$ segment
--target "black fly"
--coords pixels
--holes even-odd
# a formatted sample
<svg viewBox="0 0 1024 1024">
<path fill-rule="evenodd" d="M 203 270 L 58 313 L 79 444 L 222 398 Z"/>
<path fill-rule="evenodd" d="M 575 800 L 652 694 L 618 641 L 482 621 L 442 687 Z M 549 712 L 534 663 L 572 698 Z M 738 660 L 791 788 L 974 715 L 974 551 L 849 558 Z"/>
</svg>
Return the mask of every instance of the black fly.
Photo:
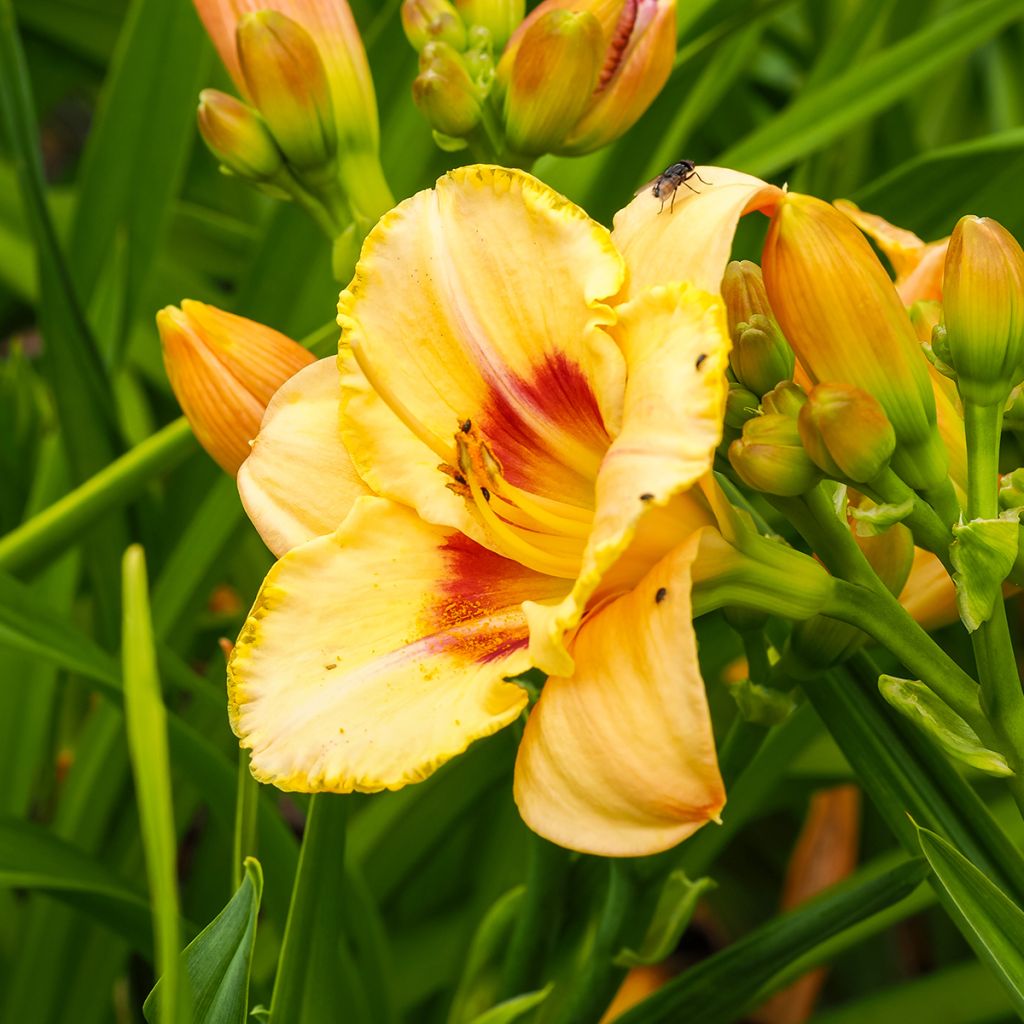
<svg viewBox="0 0 1024 1024">
<path fill-rule="evenodd" d="M 692 191 L 699 192 L 688 183 L 690 179 L 695 177 L 705 185 L 712 184 L 703 179 L 697 172 L 695 162 L 688 160 L 683 160 L 672 164 L 666 170 L 639 189 L 636 195 L 650 187 L 653 197 L 661 199 L 661 206 L 658 212 L 662 212 L 666 200 L 671 197 L 670 214 L 673 210 L 676 191 L 679 187 L 684 185 Z"/>
</svg>

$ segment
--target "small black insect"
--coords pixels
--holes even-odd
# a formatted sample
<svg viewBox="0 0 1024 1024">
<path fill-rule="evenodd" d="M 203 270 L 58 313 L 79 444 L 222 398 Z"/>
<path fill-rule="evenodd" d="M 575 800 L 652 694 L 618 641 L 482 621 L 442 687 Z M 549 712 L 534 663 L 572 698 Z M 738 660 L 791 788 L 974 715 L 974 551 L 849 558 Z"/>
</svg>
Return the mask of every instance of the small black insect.
<svg viewBox="0 0 1024 1024">
<path fill-rule="evenodd" d="M 655 603 L 659 604 L 666 598 L 667 594 L 667 588 L 661 587 L 656 591 L 655 598 Z"/>
<path fill-rule="evenodd" d="M 697 356 L 695 363 L 695 369 L 699 370 L 705 361 L 707 357 L 707 353 L 702 353 Z"/>
<path fill-rule="evenodd" d="M 705 185 L 712 184 L 703 179 L 696 170 L 696 164 L 689 160 L 683 160 L 672 164 L 656 177 L 642 187 L 636 194 L 639 194 L 649 188 L 656 199 L 661 199 L 661 205 L 658 212 L 662 212 L 666 200 L 671 196 L 670 213 L 673 211 L 676 192 L 679 187 L 684 185 L 692 191 L 699 192 L 688 183 L 690 179 L 695 177 Z"/>
</svg>

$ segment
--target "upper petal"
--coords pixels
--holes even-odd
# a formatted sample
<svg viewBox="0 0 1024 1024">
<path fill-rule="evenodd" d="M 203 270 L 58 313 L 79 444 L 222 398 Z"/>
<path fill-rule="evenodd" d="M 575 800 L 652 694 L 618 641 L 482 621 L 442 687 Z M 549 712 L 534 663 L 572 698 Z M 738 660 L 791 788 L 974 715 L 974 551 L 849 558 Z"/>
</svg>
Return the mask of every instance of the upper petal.
<svg viewBox="0 0 1024 1024">
<path fill-rule="evenodd" d="M 527 723 L 516 766 L 515 797 L 523 818 L 532 829 L 558 844 L 600 856 L 644 856 L 674 846 L 708 821 L 716 818 L 725 801 L 691 619 L 690 567 L 699 545 L 697 536 L 660 561 L 632 592 L 601 608 L 586 619 L 572 640 L 576 669 L 571 677 L 550 677 Z"/>
<path fill-rule="evenodd" d="M 249 455 L 238 472 L 239 493 L 246 512 L 268 547 L 278 556 L 310 539 L 333 532 L 345 517 L 357 497 L 372 493 L 356 472 L 342 439 L 339 377 L 335 358 L 325 358 L 300 371 L 281 387 L 270 402 Z"/>
<path fill-rule="evenodd" d="M 605 576 L 631 544 L 641 519 L 652 509 L 661 508 L 708 472 L 721 437 L 730 344 L 723 302 L 718 298 L 683 283 L 651 288 L 617 309 L 620 319 L 612 331 L 626 358 L 628 371 L 622 430 L 608 449 L 597 477 L 595 518 L 574 589 L 557 607 L 529 607 L 532 654 L 538 666 L 548 672 L 569 673 L 572 667 L 562 641 L 565 631 L 575 625 Z M 679 542 L 679 529 L 695 529 L 714 520 L 700 499 L 675 507 L 675 529 L 667 532 L 673 544 Z"/>
<path fill-rule="evenodd" d="M 503 680 L 528 668 L 526 626 L 519 604 L 528 595 L 552 595 L 565 585 L 533 573 L 482 548 L 458 534 L 422 523 L 411 510 L 379 498 L 363 497 L 336 532 L 291 550 L 268 574 L 232 654 L 228 678 L 230 717 L 242 746 L 252 751 L 251 770 L 257 778 L 286 790 L 343 792 L 394 789 L 423 778 L 474 741 L 514 721 L 527 702 L 525 690 Z"/>
<path fill-rule="evenodd" d="M 740 217 L 754 210 L 771 208 L 781 193 L 778 188 L 752 176 L 726 168 L 700 165 L 696 170 L 706 184 L 696 177 L 679 186 L 671 200 L 665 202 L 654 196 L 650 187 L 643 188 L 630 204 L 616 214 L 612 238 L 627 262 L 628 274 L 628 295 L 635 295 L 650 286 L 675 281 L 688 281 L 707 292 L 718 292 L 721 280 L 731 255 L 733 237 Z"/>
<path fill-rule="evenodd" d="M 529 174 L 477 165 L 454 171 L 387 214 L 367 238 L 354 280 L 338 302 L 344 344 L 375 394 L 446 470 L 436 473 L 435 491 L 458 477 L 459 455 L 455 437 L 463 431 L 485 441 L 511 486 L 584 509 L 592 505 L 594 476 L 609 439 L 619 426 L 625 370 L 621 353 L 601 327 L 615 318 L 604 299 L 620 290 L 624 268 L 606 230 Z M 349 446 L 363 475 L 372 475 L 381 492 L 418 508 L 437 503 L 424 497 L 425 480 L 405 474 L 388 474 L 388 465 L 372 462 L 378 423 L 363 388 L 346 373 L 344 388 Z"/>
</svg>

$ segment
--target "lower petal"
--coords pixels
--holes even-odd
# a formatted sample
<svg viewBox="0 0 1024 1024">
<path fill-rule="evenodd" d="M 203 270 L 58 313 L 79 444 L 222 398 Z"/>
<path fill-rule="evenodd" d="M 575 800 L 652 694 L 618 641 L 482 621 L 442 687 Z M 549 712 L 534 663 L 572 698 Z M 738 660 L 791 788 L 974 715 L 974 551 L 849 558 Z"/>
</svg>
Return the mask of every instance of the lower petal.
<svg viewBox="0 0 1024 1024">
<path fill-rule="evenodd" d="M 515 796 L 523 818 L 537 833 L 563 846 L 600 856 L 644 856 L 671 848 L 718 815 L 725 801 L 691 619 L 690 568 L 698 547 L 696 537 L 662 559 L 632 591 L 590 615 L 576 633 L 572 646 L 577 669 L 571 677 L 549 677 L 539 702 L 528 719 L 516 766 Z"/>
<path fill-rule="evenodd" d="M 231 657 L 228 674 L 229 716 L 243 747 L 252 750 L 251 769 L 256 778 L 285 790 L 345 792 L 395 789 L 424 778 L 475 740 L 491 734 L 517 718 L 527 701 L 524 690 L 504 680 L 528 668 L 526 623 L 519 606 L 526 596 L 550 596 L 565 584 L 535 574 L 474 544 L 457 533 L 430 526 L 405 507 L 377 498 L 363 497 L 336 532 L 291 550 L 268 574 Z"/>
<path fill-rule="evenodd" d="M 260 431 L 237 475 L 239 491 L 246 512 L 268 547 L 278 556 L 311 539 L 333 532 L 344 519 L 356 498 L 372 493 L 357 473 L 343 442 L 340 403 L 340 383 L 335 358 L 325 358 L 294 374 L 276 393 L 265 411 Z"/>
</svg>

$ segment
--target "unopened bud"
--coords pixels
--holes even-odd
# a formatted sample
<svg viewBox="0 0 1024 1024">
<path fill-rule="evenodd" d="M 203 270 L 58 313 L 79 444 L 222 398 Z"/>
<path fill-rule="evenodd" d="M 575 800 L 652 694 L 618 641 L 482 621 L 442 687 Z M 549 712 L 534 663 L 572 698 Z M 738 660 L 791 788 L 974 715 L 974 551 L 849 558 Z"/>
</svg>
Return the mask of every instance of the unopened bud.
<svg viewBox="0 0 1024 1024">
<path fill-rule="evenodd" d="M 455 0 L 459 13 L 467 26 L 483 26 L 489 33 L 495 50 L 500 52 L 515 29 L 523 19 L 525 14 L 525 0 Z"/>
<path fill-rule="evenodd" d="M 738 384 L 732 384 L 729 389 L 726 401 L 726 409 L 724 419 L 725 425 L 735 430 L 740 430 L 746 422 L 759 414 L 759 405 L 760 401 L 757 395 Z"/>
<path fill-rule="evenodd" d="M 435 130 L 449 136 L 457 138 L 466 135 L 474 129 L 479 122 L 481 113 L 478 91 L 459 55 L 451 46 L 442 42 L 431 42 L 422 50 L 420 58 L 421 71 L 413 83 L 412 91 L 414 102 Z"/>
<path fill-rule="evenodd" d="M 315 41 L 301 25 L 277 11 L 261 10 L 244 15 L 237 25 L 237 43 L 241 69 L 249 94 L 281 149 L 292 165 L 300 170 L 319 168 L 333 160 L 337 146 L 337 134 L 331 94 L 326 71 Z"/>
<path fill-rule="evenodd" d="M 437 41 L 446 43 L 459 51 L 465 47 L 467 39 L 465 22 L 449 0 L 404 0 L 401 10 L 401 19 L 405 34 L 411 45 L 419 52 L 429 43 Z"/>
<path fill-rule="evenodd" d="M 197 118 L 200 132 L 207 146 L 223 167 L 232 173 L 255 182 L 263 182 L 274 178 L 283 168 L 283 157 L 259 114 L 246 104 L 231 96 L 213 89 L 201 91 Z"/>
<path fill-rule="evenodd" d="M 820 473 L 803 448 L 795 419 L 782 414 L 768 414 L 748 420 L 744 425 L 742 437 L 731 444 L 728 452 L 731 465 L 746 484 L 756 490 L 780 496 L 796 496 L 806 493 L 820 481 Z"/>
<path fill-rule="evenodd" d="M 730 332 L 735 341 L 737 325 L 748 322 L 756 314 L 774 319 L 763 280 L 761 269 L 757 264 L 750 261 L 731 261 L 727 266 L 721 282 L 721 294 L 725 304 Z"/>
<path fill-rule="evenodd" d="M 850 386 L 833 384 L 820 384 L 811 390 L 798 419 L 800 435 L 808 455 L 825 474 L 836 479 L 865 483 L 874 479 L 888 464 L 895 449 L 895 433 L 879 402 L 868 393 Z"/>
<path fill-rule="evenodd" d="M 597 82 L 604 54 L 600 21 L 588 11 L 576 12 L 556 9 L 547 12 L 530 25 L 520 43 L 513 62 L 506 92 L 504 114 L 506 133 L 512 150 L 529 155 L 536 155 L 557 149 L 581 116 Z"/>
<path fill-rule="evenodd" d="M 802 387 L 792 381 L 782 381 L 761 398 L 761 407 L 766 414 L 777 414 L 787 416 L 795 419 L 807 401 L 807 396 Z"/>
<path fill-rule="evenodd" d="M 274 393 L 286 380 L 315 359 L 311 353 L 279 332 L 253 321 L 198 302 L 185 300 L 179 308 L 167 307 L 156 314 L 167 373 L 174 392 L 202 447 L 228 472 L 234 475 L 249 453 L 249 441 L 256 437 L 264 411 Z"/>
<path fill-rule="evenodd" d="M 1002 477 L 999 490 L 999 503 L 1002 509 L 1011 509 L 1024 508 L 1024 469 L 1019 468 Z"/>
<path fill-rule="evenodd" d="M 1024 252 L 1014 237 L 993 219 L 966 216 L 959 221 L 950 239 L 945 265 L 943 304 L 951 365 L 956 372 L 961 394 L 965 400 L 983 405 L 1004 404 L 1012 388 L 1024 381 Z"/>
<path fill-rule="evenodd" d="M 730 364 L 738 380 L 756 393 L 764 394 L 781 382 L 792 378 L 795 365 L 795 357 L 774 320 L 756 313 L 748 322 L 738 324 L 733 348 L 730 354 Z"/>
</svg>

